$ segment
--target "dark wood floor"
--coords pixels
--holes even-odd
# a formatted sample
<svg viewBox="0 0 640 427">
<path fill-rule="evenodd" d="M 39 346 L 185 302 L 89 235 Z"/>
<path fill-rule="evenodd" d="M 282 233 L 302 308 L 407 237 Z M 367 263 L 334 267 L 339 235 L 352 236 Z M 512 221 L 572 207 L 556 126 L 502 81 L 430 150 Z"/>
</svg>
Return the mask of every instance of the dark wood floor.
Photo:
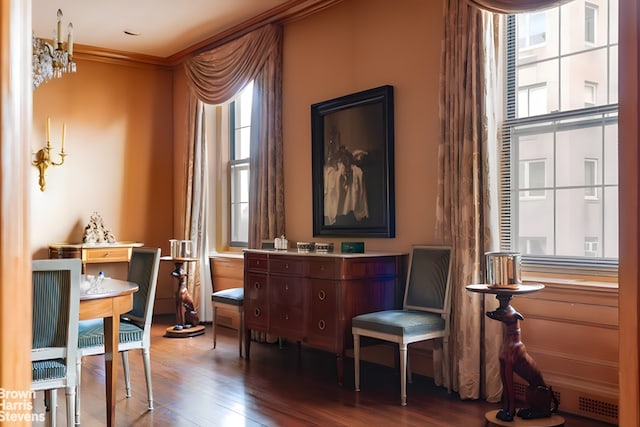
<svg viewBox="0 0 640 427">
<path fill-rule="evenodd" d="M 484 414 L 490 410 L 497 409 L 497 405 L 479 401 L 463 401 L 455 394 L 449 394 L 426 378 L 414 374 L 414 382 L 408 385 L 408 406 L 399 406 L 399 376 L 393 369 L 366 363 L 362 365 L 361 393 L 353 392 L 353 359 L 346 359 L 344 388 L 336 384 L 334 356 L 327 353 L 303 348 L 299 355 L 296 345 L 286 345 L 281 349 L 275 344 L 252 344 L 251 360 L 239 359 L 235 331 L 219 327 L 217 350 L 213 350 L 210 325 L 204 335 L 191 338 L 164 338 L 164 330 L 174 321 L 172 316 L 155 318 L 152 334 L 152 367 L 155 410 L 147 411 L 145 384 L 140 351 L 132 351 L 130 355 L 132 374 L 132 398 L 125 398 L 121 367 L 119 372 L 116 416 L 117 426 L 244 426 L 248 427 L 259 426 L 446 426 L 465 427 L 484 426 Z M 91 427 L 105 425 L 103 356 L 83 358 L 82 389 L 82 425 Z M 568 427 L 611 427 L 609 424 L 562 413 Z M 59 392 L 58 425 L 66 425 L 64 392 Z M 42 399 L 38 398 L 34 405 L 34 412 L 42 413 Z"/>
</svg>

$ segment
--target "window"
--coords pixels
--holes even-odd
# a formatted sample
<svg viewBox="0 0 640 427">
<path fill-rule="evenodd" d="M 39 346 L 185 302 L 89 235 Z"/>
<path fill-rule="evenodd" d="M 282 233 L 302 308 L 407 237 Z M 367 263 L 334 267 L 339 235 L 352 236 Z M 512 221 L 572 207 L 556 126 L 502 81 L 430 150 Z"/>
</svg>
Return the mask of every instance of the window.
<svg viewBox="0 0 640 427">
<path fill-rule="evenodd" d="M 598 6 L 590 3 L 585 3 L 585 42 L 591 44 L 596 44 L 596 30 Z"/>
<path fill-rule="evenodd" d="M 586 236 L 584 239 L 584 256 L 587 257 L 597 257 L 598 255 L 598 237 L 592 236 Z"/>
<path fill-rule="evenodd" d="M 597 187 L 597 159 L 585 159 L 584 162 L 585 195 L 583 197 L 587 200 L 598 200 Z"/>
<path fill-rule="evenodd" d="M 547 113 L 547 91 L 546 84 L 540 84 L 518 87 L 518 117 L 525 117 Z"/>
<path fill-rule="evenodd" d="M 586 107 L 595 106 L 597 99 L 597 83 L 585 81 L 584 86 L 584 106 Z"/>
<path fill-rule="evenodd" d="M 535 13 L 512 15 L 507 18 L 506 43 L 506 107 L 500 153 L 500 244 L 502 250 L 520 250 L 524 265 L 564 266 L 578 270 L 586 268 L 607 271 L 617 268 L 618 250 L 618 118 L 617 9 L 617 0 L 599 0 L 589 4 L 583 0 L 574 0 L 558 7 Z M 575 29 L 575 18 L 585 10 L 585 34 Z M 542 45 L 533 52 L 521 53 L 523 47 L 531 47 Z M 585 45 L 583 37 L 593 40 L 593 44 Z M 598 36 L 595 25 L 600 25 Z"/>
<path fill-rule="evenodd" d="M 520 199 L 524 199 L 545 198 L 545 183 L 546 165 L 544 160 L 525 160 L 520 162 L 519 181 L 521 183 L 520 192 Z"/>
<path fill-rule="evenodd" d="M 230 193 L 229 211 L 230 225 L 230 246 L 246 247 L 248 243 L 249 211 L 249 172 L 250 138 L 253 83 L 249 83 L 229 106 L 229 171 Z"/>
<path fill-rule="evenodd" d="M 533 255 L 542 255 L 546 254 L 546 237 L 530 237 L 524 236 L 520 238 L 520 254 L 525 253 Z"/>
<path fill-rule="evenodd" d="M 519 49 L 525 49 L 535 47 L 544 44 L 546 40 L 546 12 L 534 12 L 536 13 L 522 14 L 518 14 L 518 24 L 517 28 L 518 34 L 518 45 Z"/>
</svg>

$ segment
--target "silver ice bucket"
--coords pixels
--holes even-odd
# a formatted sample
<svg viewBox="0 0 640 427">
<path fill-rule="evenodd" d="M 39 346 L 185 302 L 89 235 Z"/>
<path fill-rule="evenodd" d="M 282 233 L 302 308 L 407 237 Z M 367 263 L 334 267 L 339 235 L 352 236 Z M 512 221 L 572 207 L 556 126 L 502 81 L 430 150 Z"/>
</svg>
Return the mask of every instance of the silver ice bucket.
<svg viewBox="0 0 640 427">
<path fill-rule="evenodd" d="M 500 288 L 517 289 L 521 283 L 521 254 L 517 252 L 485 252 L 486 264 L 486 282 L 489 287 Z"/>
</svg>

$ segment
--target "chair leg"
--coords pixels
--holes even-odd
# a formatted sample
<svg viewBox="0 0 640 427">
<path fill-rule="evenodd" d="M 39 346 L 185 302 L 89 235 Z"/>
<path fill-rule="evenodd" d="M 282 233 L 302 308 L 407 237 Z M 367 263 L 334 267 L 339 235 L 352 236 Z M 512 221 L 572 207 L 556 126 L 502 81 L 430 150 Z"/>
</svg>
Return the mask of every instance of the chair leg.
<svg viewBox="0 0 640 427">
<path fill-rule="evenodd" d="M 407 361 L 407 344 L 401 343 L 399 347 L 400 361 L 401 398 L 401 405 L 406 407 L 406 385 L 407 373 L 406 369 Z"/>
<path fill-rule="evenodd" d="M 57 423 L 57 389 L 52 389 L 50 392 L 50 409 L 49 413 L 50 419 L 50 423 L 51 427 L 56 427 Z"/>
<path fill-rule="evenodd" d="M 243 307 L 241 304 L 238 311 L 239 321 L 238 337 L 239 341 L 239 357 L 242 358 L 243 333 L 244 327 L 244 312 Z"/>
<path fill-rule="evenodd" d="M 410 385 L 412 383 L 412 379 L 411 362 L 408 347 L 407 348 L 407 360 L 406 364 L 407 370 L 407 381 Z"/>
<path fill-rule="evenodd" d="M 353 337 L 354 343 L 354 379 L 355 391 L 360 391 L 360 335 L 354 333 Z"/>
<path fill-rule="evenodd" d="M 131 395 L 130 373 L 128 355 L 128 351 L 121 351 L 122 360 L 124 375 L 125 391 L 125 397 L 130 399 Z"/>
<path fill-rule="evenodd" d="M 216 346 L 216 322 L 217 308 L 215 303 L 213 303 L 212 311 L 213 311 L 212 331 L 213 339 L 213 347 L 215 350 Z"/>
<path fill-rule="evenodd" d="M 448 392 L 451 393 L 451 377 L 449 363 L 450 363 L 449 354 L 449 340 L 447 335 L 443 339 L 443 352 L 444 356 L 443 367 L 444 372 L 443 375 L 443 380 Z"/>
<path fill-rule="evenodd" d="M 76 387 L 66 387 L 66 393 L 67 415 L 67 427 L 73 427 L 75 420 L 75 397 Z"/>
<path fill-rule="evenodd" d="M 80 425 L 80 399 L 81 377 L 81 367 L 82 357 L 78 355 L 76 365 L 76 385 L 75 398 L 74 396 L 75 402 L 75 425 Z"/>
<path fill-rule="evenodd" d="M 143 348 L 142 351 L 145 376 L 147 388 L 148 400 L 148 410 L 154 410 L 153 403 L 152 379 L 151 377 L 150 354 L 150 348 Z"/>
</svg>

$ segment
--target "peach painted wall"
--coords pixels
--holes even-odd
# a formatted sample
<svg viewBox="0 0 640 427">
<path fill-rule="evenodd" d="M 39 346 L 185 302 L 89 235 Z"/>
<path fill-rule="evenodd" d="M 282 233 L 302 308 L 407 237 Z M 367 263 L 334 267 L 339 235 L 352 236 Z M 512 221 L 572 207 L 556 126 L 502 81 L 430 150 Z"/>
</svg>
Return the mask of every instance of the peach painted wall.
<svg viewBox="0 0 640 427">
<path fill-rule="evenodd" d="M 285 176 L 286 230 L 289 241 L 325 241 L 364 240 L 366 250 L 395 250 L 408 251 L 412 244 L 435 243 L 435 214 L 439 128 L 438 114 L 440 57 L 442 32 L 442 3 L 419 0 L 404 0 L 401 7 L 387 0 L 349 0 L 307 18 L 286 24 L 284 32 L 283 121 Z M 329 238 L 312 236 L 312 199 L 310 106 L 315 103 L 387 84 L 394 86 L 395 112 L 395 191 L 396 239 Z"/>
<path fill-rule="evenodd" d="M 46 258 L 49 242 L 80 242 L 92 211 L 99 212 L 118 240 L 143 242 L 147 245 L 158 246 L 166 253 L 172 233 L 173 203 L 172 190 L 173 110 L 172 71 L 150 66 L 133 66 L 83 60 L 78 60 L 77 73 L 43 84 L 33 92 L 33 141 L 27 142 L 34 152 L 45 145 L 46 118 L 51 117 L 51 141 L 56 151 L 60 148 L 63 122 L 68 126 L 65 150 L 68 154 L 63 165 L 47 170 L 47 186 L 44 192 L 39 190 L 37 169 L 33 166 L 31 177 L 31 250 L 34 258 Z"/>
</svg>

